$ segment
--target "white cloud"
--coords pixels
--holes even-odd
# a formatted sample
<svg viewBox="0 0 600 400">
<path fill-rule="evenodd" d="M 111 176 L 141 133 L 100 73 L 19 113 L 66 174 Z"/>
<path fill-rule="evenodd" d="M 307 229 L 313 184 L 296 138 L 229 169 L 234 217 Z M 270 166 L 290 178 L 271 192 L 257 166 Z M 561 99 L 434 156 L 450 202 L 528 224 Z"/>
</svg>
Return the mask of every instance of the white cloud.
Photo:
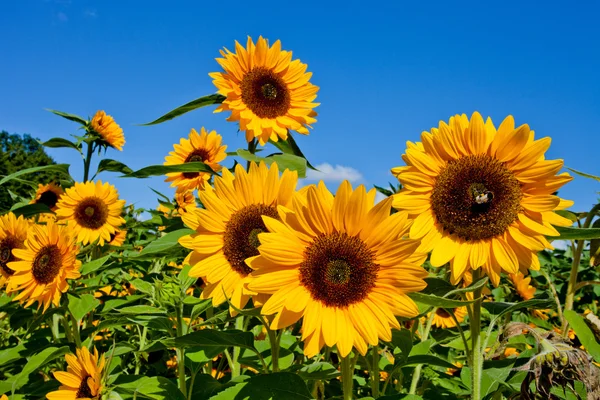
<svg viewBox="0 0 600 400">
<path fill-rule="evenodd" d="M 387 197 L 387 196 L 378 191 L 376 193 L 375 200 L 375 204 L 376 204 L 386 199 Z"/>
<path fill-rule="evenodd" d="M 322 180 L 326 182 L 340 182 L 344 180 L 348 180 L 352 183 L 362 180 L 363 176 L 360 172 L 353 168 L 340 165 L 333 166 L 328 163 L 323 163 L 316 166 L 318 171 L 307 169 L 306 179 L 314 181 Z"/>
</svg>

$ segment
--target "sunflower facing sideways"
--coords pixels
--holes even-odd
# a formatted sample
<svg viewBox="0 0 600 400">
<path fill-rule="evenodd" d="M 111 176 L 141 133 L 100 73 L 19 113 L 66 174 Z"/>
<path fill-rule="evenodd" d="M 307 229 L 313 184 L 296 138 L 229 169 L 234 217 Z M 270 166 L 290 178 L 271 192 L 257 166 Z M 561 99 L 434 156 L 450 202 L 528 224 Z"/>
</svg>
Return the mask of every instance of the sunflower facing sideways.
<svg viewBox="0 0 600 400">
<path fill-rule="evenodd" d="M 96 347 L 91 354 L 86 346 L 80 349 L 76 349 L 76 356 L 72 354 L 67 354 L 65 358 L 67 362 L 67 371 L 57 371 L 53 373 L 54 377 L 62 384 L 57 391 L 50 392 L 45 397 L 50 400 L 70 400 L 81 399 L 100 400 L 103 387 L 102 378 L 103 370 L 105 366 L 106 360 L 103 354 L 99 354 Z"/>
<path fill-rule="evenodd" d="M 16 248 L 11 251 L 18 261 L 9 262 L 7 266 L 15 272 L 8 281 L 7 292 L 19 291 L 20 293 L 12 299 L 24 303 L 26 308 L 37 300 L 39 308 L 43 305 L 44 311 L 52 304 L 59 305 L 61 295 L 68 290 L 67 279 L 76 279 L 80 277 L 79 269 L 82 263 L 76 259 L 79 249 L 70 227 L 58 225 L 51 221 L 44 225 L 31 225 L 28 231 L 27 238 L 23 249 Z"/>
<path fill-rule="evenodd" d="M 51 211 L 56 211 L 56 205 L 58 201 L 64 192 L 62 188 L 54 183 L 50 183 L 45 185 L 39 184 L 36 194 L 34 198 L 29 204 L 43 204 L 47 206 Z"/>
<path fill-rule="evenodd" d="M 443 308 L 436 308 L 433 318 L 432 325 L 439 328 L 445 329 L 452 328 L 457 326 L 456 322 L 452 316 L 450 312 Z M 459 307 L 452 310 L 458 323 L 462 323 L 464 320 L 467 313 L 466 307 Z"/>
<path fill-rule="evenodd" d="M 490 118 L 485 122 L 480 114 L 475 112 L 470 119 L 464 114 L 451 117 L 449 123 L 440 122 L 439 127 L 421 135 L 422 142 L 414 143 L 408 142 L 406 153 L 402 156 L 407 166 L 393 168 L 392 172 L 403 186 L 403 190 L 394 196 L 394 208 L 408 212 L 414 221 L 410 231 L 410 238 L 422 240 L 422 251 L 432 251 L 430 262 L 436 268 L 450 262 L 452 284 L 458 283 L 467 271 L 482 268 L 496 287 L 499 282 L 500 272 L 517 273 L 520 268 L 538 270 L 540 265 L 536 252 L 552 247 L 545 237 L 560 235 L 553 226 L 570 226 L 573 222 L 554 213 L 573 204 L 552 194 L 573 178 L 566 173 L 556 175 L 563 165 L 563 160 L 545 160 L 544 154 L 550 145 L 550 137 L 536 140 L 528 125 L 515 126 L 513 116 L 508 116 L 496 130 Z"/>
<path fill-rule="evenodd" d="M 280 175 L 278 167 L 274 162 L 269 168 L 262 161 L 259 166 L 251 162 L 248 173 L 239 163 L 235 169 L 235 176 L 224 168 L 222 177 L 215 177 L 214 188 L 207 187 L 205 191 L 199 191 L 199 197 L 206 209 L 197 209 L 182 215 L 183 222 L 197 232 L 183 237 L 178 242 L 184 247 L 192 250 L 184 262 L 192 266 L 188 276 L 202 278 L 206 283 L 206 287 L 202 292 L 202 299 L 212 298 L 213 306 L 218 306 L 228 299 L 235 308 L 243 309 L 252 294 L 257 294 L 244 288 L 252 269 L 246 264 L 245 259 L 259 254 L 257 248 L 260 244 L 257 238 L 258 234 L 267 230 L 262 218 L 264 215 L 274 218 L 278 217 L 277 206 L 289 207 L 297 184 L 297 172 L 286 170 Z M 259 304 L 267 298 L 259 295 L 254 298 L 254 305 Z"/>
<path fill-rule="evenodd" d="M 210 73 L 218 92 L 227 98 L 214 112 L 231 111 L 228 121 L 239 121 L 240 130 L 245 131 L 247 143 L 258 137 L 260 145 L 265 145 L 269 140 L 278 141 L 278 137 L 287 140 L 288 130 L 294 130 L 301 134 L 308 134 L 307 127 L 316 122 L 316 113 L 313 109 L 320 104 L 312 102 L 317 98 L 318 87 L 310 83 L 311 73 L 306 72 L 307 65 L 296 59 L 292 61 L 292 52 L 281 50 L 281 43 L 278 39 L 271 47 L 263 37 L 259 37 L 256 46 L 249 36 L 245 48 L 236 41 L 234 53 L 226 49 L 220 51 L 223 58 L 215 59 L 225 71 Z"/>
<path fill-rule="evenodd" d="M 90 122 L 90 126 L 93 132 L 97 133 L 101 138 L 102 144 L 107 145 L 121 151 L 125 141 L 122 128 L 118 125 L 110 115 L 108 115 L 103 111 L 98 111 L 94 116 Z"/>
<path fill-rule="evenodd" d="M 225 159 L 227 146 L 221 144 L 222 140 L 222 136 L 213 131 L 209 133 L 202 127 L 199 134 L 195 129 L 191 129 L 188 139 L 182 138 L 179 144 L 174 144 L 174 151 L 169 153 L 165 160 L 164 165 L 178 165 L 190 162 L 202 162 L 206 164 L 215 172 L 219 172 L 223 168 L 219 163 Z M 167 174 L 166 182 L 171 182 L 171 187 L 177 187 L 177 191 L 192 191 L 196 189 L 202 190 L 211 176 L 211 172 L 176 172 Z"/>
<path fill-rule="evenodd" d="M 67 219 L 69 228 L 73 231 L 79 241 L 84 245 L 98 240 L 101 246 L 111 241 L 111 237 L 125 221 L 121 216 L 126 200 L 119 200 L 118 193 L 113 185 L 106 183 L 89 181 L 85 183 L 75 183 L 73 187 L 68 189 L 58 202 L 56 214 L 59 221 Z"/>
<path fill-rule="evenodd" d="M 22 216 L 17 217 L 11 212 L 0 216 L 0 287 L 4 285 L 5 281 L 11 277 L 14 273 L 14 271 L 8 267 L 7 263 L 18 260 L 12 252 L 13 249 L 22 249 L 26 247 L 24 243 L 27 237 L 28 230 L 32 224 Z"/>
<path fill-rule="evenodd" d="M 339 356 L 346 357 L 354 347 L 364 356 L 369 344 L 376 345 L 379 339 L 391 341 L 391 328 L 401 329 L 396 316 L 413 317 L 418 314 L 418 307 L 406 294 L 424 289 L 427 272 L 420 266 L 427 256 L 423 253 L 415 253 L 420 242 L 403 238 L 411 227 L 405 211 L 390 215 L 392 199 L 387 199 L 374 206 L 375 189 L 368 192 L 361 185 L 354 191 L 348 181 L 343 181 L 334 198 L 323 183 L 308 187 L 304 196 L 295 195 L 290 209 L 279 207 L 277 216 L 264 215 L 263 220 L 269 232 L 258 234 L 260 255 L 246 261 L 253 270 L 249 290 L 272 295 L 261 308 L 264 315 L 276 314 L 271 324 L 271 329 L 281 329 L 295 323 L 302 317 L 302 338 L 305 342 L 303 353 L 309 357 L 316 355 L 324 345 L 332 347 L 336 344 Z"/>
</svg>

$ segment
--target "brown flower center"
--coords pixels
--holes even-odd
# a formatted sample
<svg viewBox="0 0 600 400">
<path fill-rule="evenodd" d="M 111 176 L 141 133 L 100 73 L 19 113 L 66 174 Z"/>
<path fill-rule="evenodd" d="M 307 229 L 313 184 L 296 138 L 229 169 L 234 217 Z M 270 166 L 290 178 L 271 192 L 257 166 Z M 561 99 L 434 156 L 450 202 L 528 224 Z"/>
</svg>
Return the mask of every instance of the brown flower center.
<svg viewBox="0 0 600 400">
<path fill-rule="evenodd" d="M 50 284 L 59 273 L 62 263 L 62 255 L 60 250 L 57 245 L 53 244 L 44 247 L 38 252 L 33 262 L 32 270 L 32 274 L 35 280 L 40 284 Z"/>
<path fill-rule="evenodd" d="M 15 272 L 6 265 L 10 262 L 18 260 L 12 253 L 12 249 L 19 248 L 23 248 L 23 242 L 18 240 L 15 236 L 9 235 L 0 241 L 0 267 L 5 274 L 11 276 Z"/>
<path fill-rule="evenodd" d="M 374 263 L 375 255 L 360 238 L 347 235 L 346 233 L 333 233 L 328 235 L 322 235 L 315 238 L 312 243 L 304 252 L 304 261 L 300 267 L 301 284 L 311 293 L 312 298 L 321 301 L 324 305 L 332 307 L 345 307 L 363 300 L 370 292 L 375 284 L 379 265 Z"/>
<path fill-rule="evenodd" d="M 47 191 L 42 193 L 40 197 L 36 202 L 36 203 L 40 203 L 45 205 L 49 207 L 50 209 L 54 208 L 58 200 L 58 195 L 54 192 L 50 190 Z"/>
<path fill-rule="evenodd" d="M 74 215 L 78 224 L 86 228 L 93 229 L 99 229 L 107 222 L 108 216 L 108 207 L 102 200 L 96 197 L 89 197 L 83 199 L 76 207 Z"/>
<path fill-rule="evenodd" d="M 442 308 L 437 308 L 436 311 L 436 315 L 437 315 L 442 318 L 451 318 L 451 314 L 444 309 Z"/>
<path fill-rule="evenodd" d="M 205 149 L 196 149 L 189 154 L 185 160 L 185 163 L 194 162 L 206 162 L 210 157 L 210 152 Z M 184 172 L 183 174 L 184 178 L 189 179 L 193 179 L 199 176 L 199 172 Z"/>
<path fill-rule="evenodd" d="M 513 173 L 502 163 L 496 159 L 484 154 L 466 156 L 449 162 L 436 179 L 431 198 L 432 208 L 437 220 L 441 224 L 445 231 L 466 240 L 479 240 L 492 238 L 503 234 L 509 226 L 516 220 L 521 209 L 520 203 L 522 196 L 521 186 Z"/>
<path fill-rule="evenodd" d="M 232 215 L 226 226 L 223 238 L 223 252 L 225 257 L 233 269 L 243 276 L 247 275 L 253 270 L 244 263 L 246 258 L 259 255 L 257 248 L 260 244 L 257 234 L 268 231 L 262 219 L 263 215 L 279 219 L 276 207 L 262 204 L 252 204 L 241 209 Z"/>
<path fill-rule="evenodd" d="M 76 399 L 81 399 L 85 398 L 96 399 L 97 397 L 98 396 L 94 396 L 91 390 L 87 381 L 90 376 L 86 376 L 82 381 L 80 385 L 76 394 Z"/>
<path fill-rule="evenodd" d="M 272 71 L 264 67 L 255 67 L 245 75 L 240 85 L 242 96 L 242 100 L 249 109 L 260 118 L 274 118 L 285 115 L 291 106 L 291 100 L 289 91 L 286 84 L 282 78 Z"/>
</svg>

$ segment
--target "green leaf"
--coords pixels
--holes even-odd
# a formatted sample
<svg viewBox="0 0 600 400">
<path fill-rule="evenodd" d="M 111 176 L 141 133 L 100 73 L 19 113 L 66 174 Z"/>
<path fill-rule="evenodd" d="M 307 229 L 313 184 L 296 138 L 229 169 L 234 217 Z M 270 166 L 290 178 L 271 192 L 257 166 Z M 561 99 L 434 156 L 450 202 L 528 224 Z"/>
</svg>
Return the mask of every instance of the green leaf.
<svg viewBox="0 0 600 400">
<path fill-rule="evenodd" d="M 299 178 L 304 178 L 306 175 L 307 162 L 305 158 L 300 157 L 290 154 L 276 154 L 265 157 L 260 157 L 255 155 L 244 149 L 238 149 L 237 154 L 242 158 L 248 161 L 252 161 L 257 163 L 264 161 L 268 166 L 274 162 L 278 165 L 280 171 L 288 169 L 292 171 L 297 171 Z"/>
<path fill-rule="evenodd" d="M 288 139 L 284 140 L 280 139 L 276 142 L 269 140 L 269 142 L 280 150 L 285 154 L 291 154 L 305 159 L 307 165 L 309 169 L 318 170 L 313 166 L 312 166 L 300 149 L 296 142 L 291 133 L 288 132 Z"/>
<path fill-rule="evenodd" d="M 59 348 L 55 347 L 46 348 L 39 353 L 31 357 L 24 366 L 20 373 L 0 382 L 0 393 L 6 393 L 14 390 L 16 391 L 28 382 L 30 374 L 36 372 L 43 366 L 55 359 L 65 354 L 69 353 L 69 346 L 64 346 Z"/>
<path fill-rule="evenodd" d="M 392 332 L 392 344 L 396 347 L 400 349 L 404 357 L 408 357 L 410 353 L 413 346 L 413 341 L 412 336 L 410 331 L 406 329 L 398 330 L 393 329 Z"/>
<path fill-rule="evenodd" d="M 462 293 L 473 292 L 478 289 L 486 285 L 489 279 L 487 276 L 486 276 L 473 283 L 469 286 L 465 288 L 461 288 L 455 289 L 449 292 L 444 296 L 447 296 Z"/>
<path fill-rule="evenodd" d="M 192 234 L 196 231 L 186 228 L 183 229 L 177 230 L 169 233 L 162 237 L 149 243 L 139 254 L 139 256 L 158 253 L 166 251 L 174 247 L 180 245 L 178 241 L 181 237 Z"/>
<path fill-rule="evenodd" d="M 269 400 L 301 400 L 314 399 L 307 388 L 306 384 L 301 377 L 293 373 L 285 372 L 275 373 L 255 376 L 245 381 L 227 389 L 210 398 L 210 400 L 232 400 L 236 399 Z"/>
<path fill-rule="evenodd" d="M 69 176 L 69 164 L 54 164 L 52 165 L 48 165 L 36 167 L 29 168 L 22 170 L 16 172 L 5 177 L 0 180 L 0 185 L 2 185 L 9 181 L 22 175 L 39 172 L 45 171 L 46 172 L 51 171 L 64 174 Z"/>
<path fill-rule="evenodd" d="M 555 229 L 560 233 L 560 237 L 549 237 L 549 239 L 558 240 L 581 240 L 600 239 L 600 228 L 585 228 L 565 227 L 561 227 L 555 226 Z"/>
<path fill-rule="evenodd" d="M 78 298 L 69 294 L 68 297 L 68 305 L 69 309 L 73 316 L 77 321 L 81 321 L 85 315 L 96 308 L 100 303 L 100 301 L 90 294 L 83 294 Z"/>
<path fill-rule="evenodd" d="M 416 355 L 410 356 L 400 365 L 406 366 L 423 364 L 432 365 L 438 366 L 446 368 L 454 368 L 455 366 L 449 362 L 438 357 L 432 355 L 428 355 L 424 354 L 425 355 Z"/>
<path fill-rule="evenodd" d="M 175 338 L 169 338 L 160 341 L 167 347 L 187 347 L 198 346 L 207 347 L 224 346 L 229 347 L 233 346 L 251 350 L 255 350 L 254 343 L 254 337 L 253 333 L 236 330 L 231 330 L 221 331 L 209 329 L 203 329 Z"/>
<path fill-rule="evenodd" d="M 175 172 L 205 172 L 217 175 L 217 173 L 213 171 L 211 167 L 201 162 L 189 162 L 184 164 L 172 165 L 155 165 L 149 166 L 122 176 L 122 178 L 146 178 L 152 176 L 159 176 Z"/>
<path fill-rule="evenodd" d="M 140 279 L 134 279 L 131 283 L 136 289 L 137 290 L 141 292 L 149 295 L 153 295 L 154 293 L 154 287 L 151 283 L 144 281 Z"/>
<path fill-rule="evenodd" d="M 35 204 L 30 204 L 16 208 L 11 210 L 17 217 L 21 215 L 26 218 L 43 213 L 47 213 L 54 214 L 47 205 L 40 203 Z"/>
<path fill-rule="evenodd" d="M 428 277 L 424 279 L 427 284 L 427 288 L 423 289 L 422 293 L 435 295 L 441 297 L 445 296 L 449 292 L 456 289 L 456 286 L 452 285 L 447 281 L 443 279 L 432 277 Z"/>
<path fill-rule="evenodd" d="M 80 271 L 81 275 L 86 275 L 95 271 L 96 271 L 104 265 L 111 257 L 111 255 L 106 255 L 106 256 L 96 259 L 87 263 L 82 266 Z"/>
<path fill-rule="evenodd" d="M 136 393 L 150 399 L 169 400 L 184 400 L 187 398 L 181 392 L 175 383 L 169 379 L 159 376 L 152 377 L 132 375 L 128 375 L 120 374 L 114 383 L 118 392 L 124 391 L 123 392 L 132 394 Z"/>
<path fill-rule="evenodd" d="M 395 194 L 390 190 L 376 185 L 373 185 L 376 190 L 386 196 L 389 197 Z"/>
<path fill-rule="evenodd" d="M 220 104 L 227 98 L 219 94 L 214 94 L 199 98 L 176 108 L 157 119 L 149 123 L 141 124 L 142 126 L 146 126 L 158 124 L 175 118 L 188 112 L 205 106 L 216 104 Z"/>
<path fill-rule="evenodd" d="M 76 115 L 63 112 L 57 110 L 47 109 L 46 110 L 51 112 L 57 115 L 72 121 L 79 123 L 84 126 L 88 124 L 88 121 Z"/>
<path fill-rule="evenodd" d="M 600 177 L 582 172 L 576 170 L 571 168 L 567 168 L 567 169 L 580 176 L 600 181 Z"/>
<path fill-rule="evenodd" d="M 143 305 L 135 305 L 133 306 L 125 307 L 117 309 L 118 312 L 125 314 L 164 314 L 167 312 L 155 307 Z"/>
<path fill-rule="evenodd" d="M 493 361 L 484 363 L 481 382 L 481 393 L 483 398 L 497 389 L 500 382 L 504 382 L 511 372 L 516 359 L 506 359 L 504 360 Z"/>
<path fill-rule="evenodd" d="M 575 312 L 571 310 L 565 310 L 564 316 L 576 333 L 578 338 L 589 354 L 593 357 L 596 362 L 600 362 L 600 344 L 596 340 L 594 334 L 588 326 L 583 318 Z"/>
<path fill-rule="evenodd" d="M 508 313 L 511 313 L 518 310 L 528 308 L 540 309 L 552 307 L 554 303 L 552 299 L 545 299 L 535 298 L 517 303 L 495 302 L 482 302 L 482 306 L 492 314 L 495 314 L 495 320 Z"/>
<path fill-rule="evenodd" d="M 127 296 L 123 298 L 123 297 L 106 300 L 103 305 L 102 310 L 103 313 L 122 307 L 122 306 L 136 301 L 146 297 L 145 295 L 133 295 L 131 296 Z"/>
<path fill-rule="evenodd" d="M 110 159 L 102 159 L 99 164 L 96 174 L 97 174 L 103 171 L 119 172 L 125 174 L 130 174 L 134 172 L 133 170 L 126 165 L 118 161 Z"/>
<path fill-rule="evenodd" d="M 307 380 L 330 380 L 335 378 L 341 374 L 338 369 L 331 364 L 326 362 L 318 362 L 309 364 L 302 367 L 297 373 L 302 379 Z"/>
<path fill-rule="evenodd" d="M 79 152 L 81 152 L 80 146 L 77 144 L 66 139 L 58 137 L 54 137 L 56 138 L 52 138 L 47 141 L 42 143 L 43 146 L 51 148 L 71 148 L 76 150 Z"/>
<path fill-rule="evenodd" d="M 426 294 L 418 292 L 408 294 L 410 298 L 416 302 L 436 307 L 447 308 L 453 308 L 465 306 L 474 302 L 476 300 L 467 301 L 455 300 L 439 297 L 434 295 Z"/>
</svg>

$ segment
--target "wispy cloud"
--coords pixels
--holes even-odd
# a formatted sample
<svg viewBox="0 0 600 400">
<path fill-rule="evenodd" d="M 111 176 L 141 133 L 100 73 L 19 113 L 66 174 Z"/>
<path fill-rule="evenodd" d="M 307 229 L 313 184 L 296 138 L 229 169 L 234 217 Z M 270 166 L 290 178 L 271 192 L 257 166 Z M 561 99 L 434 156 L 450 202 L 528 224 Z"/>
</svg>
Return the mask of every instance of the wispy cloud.
<svg viewBox="0 0 600 400">
<path fill-rule="evenodd" d="M 333 166 L 328 163 L 323 163 L 316 166 L 319 171 L 307 170 L 306 177 L 307 180 L 315 181 L 322 180 L 326 182 L 340 182 L 344 180 L 347 180 L 353 183 L 362 180 L 363 177 L 361 173 L 354 168 L 340 165 Z"/>
</svg>

